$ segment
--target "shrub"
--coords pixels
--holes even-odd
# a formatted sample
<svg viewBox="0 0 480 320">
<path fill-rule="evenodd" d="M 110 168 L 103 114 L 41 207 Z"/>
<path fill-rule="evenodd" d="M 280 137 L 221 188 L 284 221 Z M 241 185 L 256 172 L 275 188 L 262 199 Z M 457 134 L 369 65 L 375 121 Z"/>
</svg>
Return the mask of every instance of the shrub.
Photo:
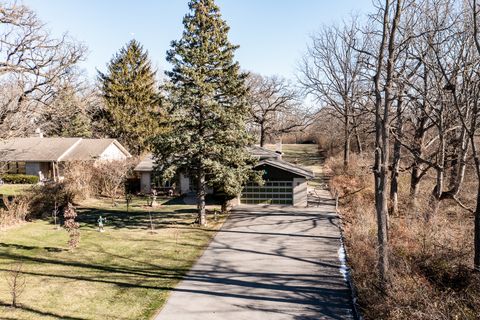
<svg viewBox="0 0 480 320">
<path fill-rule="evenodd" d="M 65 191 L 69 193 L 72 197 L 71 201 L 72 200 L 83 200 L 87 199 L 96 194 L 98 188 L 96 180 L 94 179 L 95 175 L 95 169 L 92 161 L 77 161 L 73 162 L 69 162 L 65 164 L 63 173 L 64 177 L 64 181 L 63 182 Z"/>
<path fill-rule="evenodd" d="M 30 193 L 26 193 L 21 195 L 13 197 L 3 197 L 3 202 L 4 208 L 0 208 L 0 227 L 6 227 L 26 220 L 29 214 L 31 206 L 32 194 Z"/>
<path fill-rule="evenodd" d="M 116 199 L 125 193 L 125 183 L 135 164 L 135 159 L 130 159 L 128 160 L 120 160 L 97 163 L 95 167 L 95 177 L 98 187 L 99 194 L 109 197 L 112 202 L 112 206 L 116 206 Z"/>
<path fill-rule="evenodd" d="M 77 247 L 79 243 L 80 238 L 79 223 L 74 220 L 77 216 L 76 210 L 74 206 L 70 203 L 68 203 L 64 210 L 64 220 L 65 218 L 64 226 L 67 231 L 69 234 L 69 239 L 68 244 L 71 250 Z"/>
<path fill-rule="evenodd" d="M 52 183 L 38 186 L 33 189 L 33 194 L 32 198 L 31 209 L 29 213 L 29 217 L 36 218 L 46 218 L 51 216 L 55 206 L 61 211 L 69 202 L 73 202 L 74 194 L 67 189 L 63 183 Z"/>
<path fill-rule="evenodd" d="M 4 183 L 15 184 L 35 184 L 39 182 L 39 177 L 34 175 L 16 174 L 5 174 L 1 176 L 0 176 Z"/>
</svg>

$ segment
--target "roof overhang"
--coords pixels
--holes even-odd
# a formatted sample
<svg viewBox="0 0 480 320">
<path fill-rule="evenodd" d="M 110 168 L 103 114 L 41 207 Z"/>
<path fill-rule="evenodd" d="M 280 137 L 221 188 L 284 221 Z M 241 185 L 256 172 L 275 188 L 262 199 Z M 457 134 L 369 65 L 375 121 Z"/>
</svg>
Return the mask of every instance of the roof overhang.
<svg viewBox="0 0 480 320">
<path fill-rule="evenodd" d="M 314 175 L 313 171 L 307 169 L 279 159 L 266 159 L 261 161 L 255 166 L 257 167 L 263 165 L 269 165 L 276 168 L 302 176 L 307 179 L 311 179 L 315 178 L 315 173 Z"/>
</svg>

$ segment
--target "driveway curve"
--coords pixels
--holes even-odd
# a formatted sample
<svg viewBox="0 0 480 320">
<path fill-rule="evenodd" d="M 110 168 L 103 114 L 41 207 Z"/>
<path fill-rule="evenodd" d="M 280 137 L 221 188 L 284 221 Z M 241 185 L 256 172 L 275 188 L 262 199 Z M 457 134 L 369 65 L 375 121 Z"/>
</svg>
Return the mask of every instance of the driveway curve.
<svg viewBox="0 0 480 320">
<path fill-rule="evenodd" d="M 350 292 L 340 272 L 340 264 L 338 253 L 341 241 L 336 215 L 331 204 L 325 204 L 315 208 L 303 208 L 264 206 L 242 206 L 235 209 L 199 260 L 188 274 L 172 292 L 166 304 L 155 319 L 163 320 L 263 320 L 352 319 Z"/>
</svg>

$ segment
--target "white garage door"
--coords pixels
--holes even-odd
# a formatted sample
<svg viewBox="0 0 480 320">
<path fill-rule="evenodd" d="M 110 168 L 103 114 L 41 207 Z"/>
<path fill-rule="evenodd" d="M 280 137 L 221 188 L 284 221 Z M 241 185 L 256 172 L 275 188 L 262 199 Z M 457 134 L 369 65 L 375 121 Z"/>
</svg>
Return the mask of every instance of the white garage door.
<svg viewBox="0 0 480 320">
<path fill-rule="evenodd" d="M 247 184 L 242 193 L 241 199 L 241 203 L 246 204 L 293 204 L 293 188 L 292 181 L 268 181 L 262 186 L 251 183 Z"/>
</svg>

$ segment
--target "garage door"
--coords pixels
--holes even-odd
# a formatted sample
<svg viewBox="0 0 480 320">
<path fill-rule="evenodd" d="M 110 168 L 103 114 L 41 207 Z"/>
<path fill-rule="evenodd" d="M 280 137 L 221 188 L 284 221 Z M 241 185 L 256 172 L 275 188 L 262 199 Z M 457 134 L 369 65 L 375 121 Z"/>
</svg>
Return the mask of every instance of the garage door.
<svg viewBox="0 0 480 320">
<path fill-rule="evenodd" d="M 293 204 L 293 190 L 292 181 L 268 181 L 262 186 L 257 185 L 252 183 L 247 184 L 242 193 L 241 199 L 241 203 L 248 204 Z"/>
</svg>

